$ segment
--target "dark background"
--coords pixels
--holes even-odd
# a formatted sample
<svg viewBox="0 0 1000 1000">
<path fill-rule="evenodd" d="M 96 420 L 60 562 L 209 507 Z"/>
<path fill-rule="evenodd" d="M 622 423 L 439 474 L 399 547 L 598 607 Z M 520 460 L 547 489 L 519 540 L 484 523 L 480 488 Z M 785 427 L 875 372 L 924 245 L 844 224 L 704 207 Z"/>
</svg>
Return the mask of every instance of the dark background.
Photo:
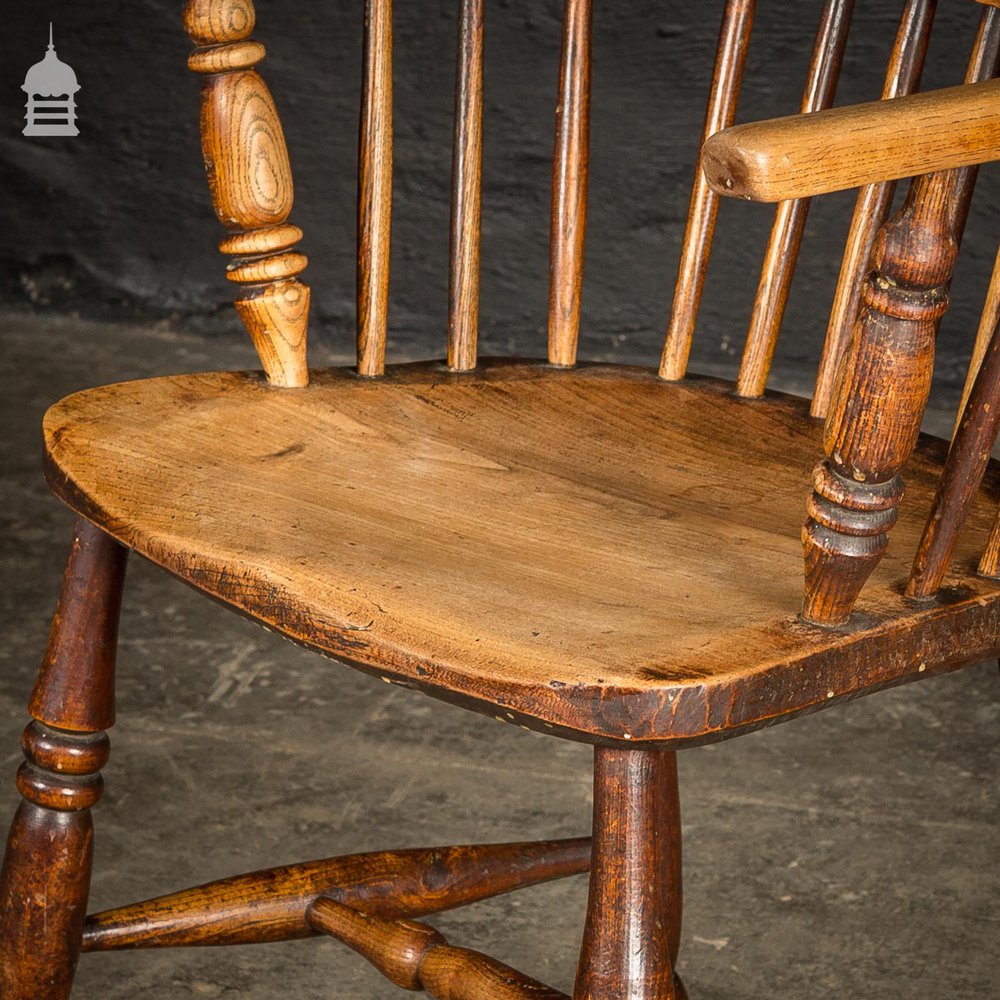
<svg viewBox="0 0 1000 1000">
<path fill-rule="evenodd" d="M 64 1 L 8 4 L 0 44 L 0 299 L 7 310 L 45 310 L 127 322 L 164 321 L 181 330 L 239 337 L 222 258 L 214 248 L 221 229 L 211 212 L 198 143 L 198 81 L 184 66 L 190 46 L 181 26 L 181 2 L 86 3 Z M 722 2 L 605 2 L 596 3 L 591 208 L 585 287 L 582 355 L 652 363 L 657 356 L 669 307 Z M 545 338 L 549 177 L 561 10 L 558 0 L 492 0 L 487 5 L 487 88 L 482 311 L 483 350 L 539 354 Z M 289 143 L 298 190 L 293 220 L 304 228 L 314 298 L 313 343 L 341 355 L 352 344 L 355 168 L 362 1 L 260 0 L 256 36 L 269 47 L 262 70 L 275 94 Z M 440 355 L 446 328 L 448 197 L 456 6 L 452 0 L 398 3 L 395 17 L 396 151 L 390 356 Z M 697 369 L 732 372 L 738 358 L 773 208 L 729 202 L 724 203 L 693 361 Z M 848 193 L 814 203 L 776 367 L 785 385 L 810 387 L 853 200 Z M 798 106 L 820 3 L 761 0 L 740 108 L 739 120 L 793 112 Z M 950 398 L 960 385 L 996 244 L 998 170 L 983 169 L 948 317 L 940 338 L 939 387 Z M 23 74 L 45 52 L 48 19 L 54 20 L 58 54 L 78 72 L 79 138 L 23 138 Z M 875 99 L 879 91 L 902 0 L 859 0 L 837 103 Z M 981 6 L 968 0 L 941 0 L 924 87 L 960 83 Z M 238 348 L 232 365 L 249 363 Z"/>
</svg>

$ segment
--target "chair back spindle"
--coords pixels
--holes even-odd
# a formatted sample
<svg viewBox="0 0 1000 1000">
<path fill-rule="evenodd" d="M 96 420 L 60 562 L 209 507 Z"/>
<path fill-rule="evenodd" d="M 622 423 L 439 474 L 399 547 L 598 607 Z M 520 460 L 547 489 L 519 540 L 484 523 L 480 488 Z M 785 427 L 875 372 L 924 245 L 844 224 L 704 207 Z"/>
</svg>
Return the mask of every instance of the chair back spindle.
<svg viewBox="0 0 1000 1000">
<path fill-rule="evenodd" d="M 865 185 L 858 192 L 830 315 L 811 408 L 812 416 L 826 417 L 838 365 L 860 306 L 862 290 L 877 232 L 888 216 L 896 186 L 895 180 Z M 889 61 L 882 97 L 886 101 L 913 93 L 918 89 L 936 8 L 936 0 L 907 0 Z"/>
<path fill-rule="evenodd" d="M 292 249 L 302 236 L 301 229 L 287 222 L 293 205 L 293 182 L 286 144 L 272 95 L 254 67 L 265 55 L 264 45 L 249 39 L 256 23 L 252 0 L 189 0 L 184 11 L 185 30 L 197 47 L 188 60 L 189 68 L 203 77 L 201 124 L 202 147 L 216 215 L 232 234 L 220 242 L 220 251 L 237 256 L 227 269 L 227 278 L 243 286 L 234 305 L 251 337 L 269 382 L 280 387 L 301 387 L 308 383 L 306 344 L 310 295 L 308 286 L 296 279 L 309 263 L 304 255 Z"/>
<path fill-rule="evenodd" d="M 384 374 L 389 287 L 393 153 L 392 0 L 365 0 L 362 88 L 359 145 L 357 279 L 357 367 L 360 376 L 379 376 Z"/>
<path fill-rule="evenodd" d="M 981 316 L 959 407 L 955 427 L 956 435 L 961 424 L 967 403 L 994 330 L 1000 319 L 1000 247 L 998 249 L 983 310 Z"/>
<path fill-rule="evenodd" d="M 571 366 L 576 363 L 579 332 L 586 229 L 589 158 L 591 63 L 592 0 L 565 0 L 562 45 L 557 101 L 552 183 L 549 283 L 548 358 L 553 365 Z"/>
<path fill-rule="evenodd" d="M 753 397 L 762 395 L 765 389 L 797 261 L 810 203 L 808 197 L 779 203 L 767 248 L 752 312 L 737 382 L 737 394 Z M 813 50 L 807 82 L 801 105 L 801 113 L 809 113 L 830 107 L 834 99 L 853 12 L 854 0 L 828 0 L 824 4 Z"/>
<path fill-rule="evenodd" d="M 967 402 L 937 490 L 906 589 L 906 596 L 917 599 L 930 598 L 939 590 L 948 567 L 959 533 L 984 475 L 1000 423 L 1000 325 L 995 323 Z"/>
<path fill-rule="evenodd" d="M 710 187 L 699 164 L 696 168 L 670 317 L 659 369 L 660 378 L 678 381 L 685 376 L 713 240 L 719 197 Z M 733 124 L 748 50 L 756 5 L 755 0 L 727 0 L 723 14 L 702 140 Z"/>
<path fill-rule="evenodd" d="M 450 249 L 448 366 L 454 370 L 465 371 L 475 369 L 477 357 L 480 264 L 482 171 L 484 0 L 459 0 L 459 17 L 455 101 Z"/>
</svg>

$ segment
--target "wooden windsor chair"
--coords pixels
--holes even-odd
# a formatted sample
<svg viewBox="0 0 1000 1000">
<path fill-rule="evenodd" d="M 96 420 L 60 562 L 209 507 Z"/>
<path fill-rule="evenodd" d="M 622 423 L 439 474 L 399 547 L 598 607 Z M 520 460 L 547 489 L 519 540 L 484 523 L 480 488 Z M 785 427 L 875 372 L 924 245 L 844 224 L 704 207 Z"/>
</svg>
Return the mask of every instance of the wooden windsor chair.
<svg viewBox="0 0 1000 1000">
<path fill-rule="evenodd" d="M 930 386 L 932 355 L 979 162 L 1000 158 L 1000 9 L 985 3 L 964 86 L 915 96 L 934 12 L 934 0 L 905 0 L 881 103 L 831 110 L 853 2 L 825 0 L 800 116 L 732 127 L 754 12 L 754 0 L 727 0 L 674 302 L 660 370 L 576 363 L 586 214 L 591 2 L 566 0 L 555 144 L 548 360 L 478 361 L 476 351 L 483 100 L 483 0 L 460 2 L 448 361 L 385 367 L 392 163 L 391 0 L 366 0 L 360 148 L 357 369 L 307 369 L 305 258 L 295 250 L 290 169 L 274 104 L 255 66 L 261 58 L 250 0 L 189 0 L 184 25 L 196 45 L 189 67 L 204 76 L 202 134 L 211 188 L 242 316 L 267 373 L 212 373 L 125 383 L 78 393 L 53 406 L 44 421 L 49 482 L 79 518 L 48 647 L 31 703 L 18 784 L 23 800 L 12 826 L 0 884 L 0 995 L 10 1000 L 67 998 L 79 951 L 272 941 L 327 933 L 349 944 L 400 986 L 448 1000 L 523 1000 L 564 996 L 444 937 L 413 918 L 537 882 L 590 869 L 590 896 L 574 1000 L 660 1000 L 685 995 L 675 975 L 681 912 L 676 750 L 729 737 L 1000 653 L 1000 470 L 987 464 L 998 420 L 1000 266 L 993 278 L 953 447 L 917 434 Z M 595 746 L 594 839 L 387 852 L 330 859 L 253 873 L 86 917 L 93 823 L 108 754 L 118 611 L 128 549 L 247 616 L 316 651 L 479 712 Z M 686 374 L 719 193 L 779 202 L 736 384 Z M 768 373 L 811 196 L 856 186 L 859 191 L 813 402 L 767 391 Z M 901 210 L 889 217 L 895 179 L 915 176 Z"/>
</svg>

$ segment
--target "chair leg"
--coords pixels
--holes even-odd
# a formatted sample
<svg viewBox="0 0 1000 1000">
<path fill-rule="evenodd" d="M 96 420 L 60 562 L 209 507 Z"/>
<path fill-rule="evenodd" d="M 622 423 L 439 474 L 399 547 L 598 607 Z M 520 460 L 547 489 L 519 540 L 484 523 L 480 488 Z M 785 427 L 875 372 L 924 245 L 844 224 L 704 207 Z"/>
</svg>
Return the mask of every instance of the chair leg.
<svg viewBox="0 0 1000 1000">
<path fill-rule="evenodd" d="M 11 826 L 0 878 L 0 996 L 6 1000 L 65 1000 L 69 996 L 82 938 L 91 873 L 93 828 L 90 810 L 102 793 L 101 769 L 108 760 L 109 742 L 105 731 L 114 723 L 114 671 L 119 613 L 127 550 L 81 518 L 77 525 L 46 653 L 29 707 L 33 719 L 25 730 L 23 744 L 26 760 L 17 773 L 17 786 L 23 798 Z"/>
<path fill-rule="evenodd" d="M 680 821 L 675 752 L 668 751 L 595 748 L 594 838 L 588 911 L 573 1000 L 682 1000 L 684 992 L 673 971 L 679 945 L 681 914 L 681 872 Z"/>
</svg>

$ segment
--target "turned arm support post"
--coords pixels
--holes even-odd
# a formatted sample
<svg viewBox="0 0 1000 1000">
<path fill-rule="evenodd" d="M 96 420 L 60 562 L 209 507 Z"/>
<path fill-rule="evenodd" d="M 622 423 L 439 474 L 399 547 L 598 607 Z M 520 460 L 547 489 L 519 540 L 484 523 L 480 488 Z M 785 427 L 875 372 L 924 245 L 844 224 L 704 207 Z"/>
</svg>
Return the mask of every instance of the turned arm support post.
<svg viewBox="0 0 1000 1000">
<path fill-rule="evenodd" d="M 256 23 L 252 0 L 189 0 L 184 11 L 184 28 L 197 47 L 188 60 L 189 69 L 203 76 L 201 127 L 203 153 L 215 211 L 231 234 L 220 242 L 220 250 L 236 258 L 227 266 L 228 279 L 242 286 L 234 305 L 251 337 L 269 382 L 275 386 L 299 387 L 307 385 L 306 339 L 310 291 L 297 277 L 307 266 L 307 258 L 293 249 L 302 236 L 301 230 L 287 222 L 293 205 L 293 183 L 286 145 L 277 111 L 268 88 L 254 67 L 266 54 L 262 44 L 248 39 Z"/>
<path fill-rule="evenodd" d="M 955 211 L 961 172 L 945 171 L 916 178 L 900 211 L 882 227 L 876 239 L 871 271 L 862 292 L 862 311 L 855 324 L 839 372 L 824 434 L 825 459 L 816 470 L 803 537 L 805 564 L 804 618 L 831 626 L 846 620 L 863 586 L 884 554 L 904 489 L 900 473 L 914 448 L 930 391 L 937 327 L 949 304 L 949 284 L 957 256 L 960 223 Z"/>
<path fill-rule="evenodd" d="M 884 554 L 903 491 L 901 472 L 913 451 L 930 391 L 936 332 L 949 303 L 949 291 L 975 171 L 966 168 L 1000 157 L 1000 80 L 988 79 L 996 70 L 998 19 L 989 10 L 975 46 L 966 85 L 902 98 L 738 126 L 718 133 L 705 144 L 701 161 L 709 184 L 721 194 L 765 201 L 799 198 L 916 174 L 901 210 L 878 230 L 861 308 L 839 368 L 824 432 L 825 458 L 816 470 L 803 533 L 805 572 L 803 618 L 829 627 L 846 621 L 864 585 Z"/>
</svg>

